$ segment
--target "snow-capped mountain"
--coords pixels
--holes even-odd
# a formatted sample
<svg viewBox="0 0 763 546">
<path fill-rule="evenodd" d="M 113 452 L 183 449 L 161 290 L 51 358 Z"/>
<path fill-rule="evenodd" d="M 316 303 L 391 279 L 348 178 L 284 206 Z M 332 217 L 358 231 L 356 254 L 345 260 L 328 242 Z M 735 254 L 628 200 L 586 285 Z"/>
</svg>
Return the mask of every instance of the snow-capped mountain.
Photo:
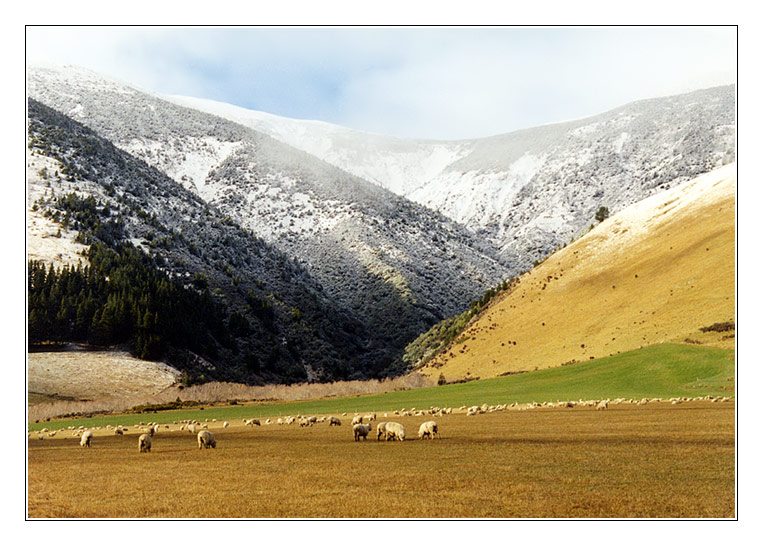
<svg viewBox="0 0 763 546">
<path fill-rule="evenodd" d="M 447 142 L 400 139 L 356 131 L 322 122 L 286 119 L 213 101 L 183 97 L 167 97 L 174 102 L 224 117 L 255 129 L 444 214 L 489 241 L 512 266 L 513 271 L 521 270 L 587 229 L 600 205 L 614 212 L 653 194 L 735 160 L 735 87 L 724 86 L 671 97 L 641 101 L 589 118 L 539 127 L 481 139 Z"/>
<path fill-rule="evenodd" d="M 383 343 L 386 365 L 392 365 L 405 344 L 437 321 L 456 312 L 508 275 L 508 267 L 496 257 L 494 249 L 465 227 L 428 208 L 411 201 L 241 124 L 178 105 L 82 69 L 41 67 L 28 70 L 29 96 L 80 122 L 122 150 L 158 169 L 226 216 L 233 225 L 239 225 L 291 257 L 317 280 L 326 296 L 353 313 L 375 340 L 364 340 L 370 345 Z M 384 368 L 378 361 L 373 369 Z"/>
</svg>

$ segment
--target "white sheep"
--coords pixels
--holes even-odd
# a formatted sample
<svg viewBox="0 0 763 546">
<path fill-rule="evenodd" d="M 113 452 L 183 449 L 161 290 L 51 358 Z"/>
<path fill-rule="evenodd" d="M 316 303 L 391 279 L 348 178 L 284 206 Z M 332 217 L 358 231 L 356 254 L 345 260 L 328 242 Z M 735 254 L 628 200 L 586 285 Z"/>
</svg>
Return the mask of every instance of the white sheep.
<svg viewBox="0 0 763 546">
<path fill-rule="evenodd" d="M 396 439 L 400 441 L 404 441 L 405 437 L 405 432 L 404 428 L 400 423 L 392 422 L 387 422 L 385 428 L 387 440 L 392 440 Z"/>
<path fill-rule="evenodd" d="M 371 422 L 375 420 L 376 420 L 376 413 L 372 413 L 365 416 L 364 415 L 364 419 L 368 422 Z"/>
<path fill-rule="evenodd" d="M 609 401 L 608 399 L 606 400 L 601 400 L 596 406 L 596 410 L 604 410 L 608 409 L 608 405 Z"/>
<path fill-rule="evenodd" d="M 439 433 L 437 423 L 434 421 L 429 421 L 422 423 L 419 429 L 418 436 L 420 439 L 427 438 L 432 439 L 435 435 L 439 438 Z"/>
<path fill-rule="evenodd" d="M 363 416 L 358 416 L 360 415 L 353 417 L 351 424 L 353 426 L 357 424 L 362 424 L 363 422 Z"/>
<path fill-rule="evenodd" d="M 367 438 L 367 436 L 371 429 L 371 426 L 366 424 L 358 423 L 353 426 L 354 441 L 358 441 L 362 437 L 365 441 Z"/>
<path fill-rule="evenodd" d="M 377 431 L 377 441 L 381 440 L 383 437 L 386 441 L 387 434 L 386 429 L 387 422 L 379 422 L 376 429 Z"/>
<path fill-rule="evenodd" d="M 229 423 L 230 422 L 225 421 L 223 424 L 223 428 L 228 428 L 230 426 Z"/>
<path fill-rule="evenodd" d="M 336 426 L 341 426 L 341 424 L 342 424 L 340 419 L 334 416 L 331 416 L 329 420 L 329 426 L 335 425 Z"/>
<path fill-rule="evenodd" d="M 83 432 L 80 442 L 80 446 L 85 447 L 91 447 L 91 442 L 93 437 L 93 433 L 91 431 L 87 430 L 88 431 Z"/>
<path fill-rule="evenodd" d="M 203 430 L 198 433 L 197 438 L 199 449 L 206 448 L 216 448 L 216 441 L 213 434 L 207 430 Z"/>
<path fill-rule="evenodd" d="M 152 440 L 150 435 L 145 433 L 140 435 L 138 439 L 139 453 L 147 452 L 151 451 Z"/>
<path fill-rule="evenodd" d="M 187 429 L 189 433 L 193 434 L 197 434 L 197 429 L 195 424 L 191 423 L 186 427 L 186 431 Z"/>
</svg>

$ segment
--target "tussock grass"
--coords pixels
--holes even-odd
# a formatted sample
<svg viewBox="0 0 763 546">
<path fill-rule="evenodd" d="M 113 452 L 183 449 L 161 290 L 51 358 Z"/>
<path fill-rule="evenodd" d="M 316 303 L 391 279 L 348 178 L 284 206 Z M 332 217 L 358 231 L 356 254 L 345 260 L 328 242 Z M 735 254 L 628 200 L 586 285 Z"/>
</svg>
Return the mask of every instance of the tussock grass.
<svg viewBox="0 0 763 546">
<path fill-rule="evenodd" d="M 325 424 L 303 429 L 293 426 L 215 430 L 218 449 L 198 450 L 193 436 L 183 432 L 160 433 L 155 437 L 152 454 L 138 454 L 136 436 L 96 437 L 90 450 L 78 447 L 76 439 L 29 440 L 28 458 L 28 516 L 32 518 L 82 517 L 155 518 L 295 518 L 329 517 L 352 518 L 502 518 L 629 517 L 734 518 L 734 405 L 693 402 L 682 404 L 617 405 L 603 412 L 585 408 L 500 412 L 469 417 L 454 414 L 438 418 L 442 440 L 397 442 L 353 441 L 350 426 L 330 427 Z M 412 438 L 422 418 L 397 417 Z"/>
</svg>

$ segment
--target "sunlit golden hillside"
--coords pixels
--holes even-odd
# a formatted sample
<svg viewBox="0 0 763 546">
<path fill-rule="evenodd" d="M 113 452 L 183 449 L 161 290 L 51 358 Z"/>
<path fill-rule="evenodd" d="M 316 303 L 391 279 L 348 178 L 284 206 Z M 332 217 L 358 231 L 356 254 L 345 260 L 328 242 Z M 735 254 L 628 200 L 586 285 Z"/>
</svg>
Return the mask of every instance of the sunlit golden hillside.
<svg viewBox="0 0 763 546">
<path fill-rule="evenodd" d="M 734 329 L 702 332 L 701 328 L 735 320 L 735 208 L 736 164 L 731 164 L 640 202 L 616 214 L 521 277 L 520 283 L 497 299 L 448 347 L 419 370 L 427 375 L 443 374 L 448 381 L 466 377 L 490 377 L 508 373 L 553 367 L 664 342 L 677 342 L 734 348 Z"/>
</svg>

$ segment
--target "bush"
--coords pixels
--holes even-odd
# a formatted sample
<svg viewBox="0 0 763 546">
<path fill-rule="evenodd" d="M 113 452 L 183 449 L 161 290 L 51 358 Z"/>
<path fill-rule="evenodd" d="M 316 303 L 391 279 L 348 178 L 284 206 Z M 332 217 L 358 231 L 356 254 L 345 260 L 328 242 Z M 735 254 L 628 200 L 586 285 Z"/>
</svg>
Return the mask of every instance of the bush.
<svg viewBox="0 0 763 546">
<path fill-rule="evenodd" d="M 604 206 L 601 206 L 597 211 L 595 215 L 595 219 L 599 222 L 601 222 L 607 218 L 608 218 L 610 214 L 608 208 Z"/>
</svg>

